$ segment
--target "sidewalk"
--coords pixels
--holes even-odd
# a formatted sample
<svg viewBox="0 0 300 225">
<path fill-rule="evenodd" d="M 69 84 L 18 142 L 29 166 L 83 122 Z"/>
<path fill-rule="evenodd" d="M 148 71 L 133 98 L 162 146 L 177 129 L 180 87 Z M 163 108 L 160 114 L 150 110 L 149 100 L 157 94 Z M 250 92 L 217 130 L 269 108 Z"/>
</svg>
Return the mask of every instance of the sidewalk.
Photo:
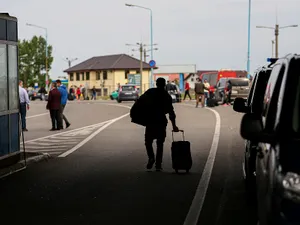
<svg viewBox="0 0 300 225">
<path fill-rule="evenodd" d="M 0 158 L 0 179 L 5 177 L 22 170 L 34 163 L 37 163 L 42 161 L 46 161 L 52 157 L 50 155 L 46 153 L 32 152 L 24 154 L 23 152 L 18 152 L 18 153 L 10 155 L 9 156 Z"/>
</svg>

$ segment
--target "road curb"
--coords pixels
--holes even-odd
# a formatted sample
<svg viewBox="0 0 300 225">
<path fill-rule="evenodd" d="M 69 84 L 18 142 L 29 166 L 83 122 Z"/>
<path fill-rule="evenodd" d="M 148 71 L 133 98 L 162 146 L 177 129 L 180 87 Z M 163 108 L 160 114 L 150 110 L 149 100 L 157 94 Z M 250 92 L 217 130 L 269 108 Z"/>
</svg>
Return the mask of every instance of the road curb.
<svg viewBox="0 0 300 225">
<path fill-rule="evenodd" d="M 8 176 L 25 169 L 29 166 L 33 164 L 38 163 L 43 161 L 47 161 L 51 158 L 52 158 L 50 154 L 46 153 L 35 153 L 38 154 L 27 158 L 26 159 L 26 163 L 24 159 L 21 160 L 15 164 L 5 168 L 1 169 L 0 170 L 0 179 L 1 179 Z"/>
</svg>

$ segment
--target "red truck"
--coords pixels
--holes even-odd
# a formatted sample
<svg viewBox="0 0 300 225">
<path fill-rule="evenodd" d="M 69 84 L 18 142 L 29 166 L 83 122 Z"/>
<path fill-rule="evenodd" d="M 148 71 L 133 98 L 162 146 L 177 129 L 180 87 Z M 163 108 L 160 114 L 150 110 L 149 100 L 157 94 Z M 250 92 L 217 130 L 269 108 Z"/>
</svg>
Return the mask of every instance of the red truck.
<svg viewBox="0 0 300 225">
<path fill-rule="evenodd" d="M 220 79 L 223 78 L 236 78 L 237 76 L 237 72 L 233 70 L 220 70 L 217 72 L 210 72 L 204 73 L 200 75 L 200 79 L 204 82 L 204 80 L 207 80 L 210 85 L 210 92 L 215 92 L 215 87 Z"/>
</svg>

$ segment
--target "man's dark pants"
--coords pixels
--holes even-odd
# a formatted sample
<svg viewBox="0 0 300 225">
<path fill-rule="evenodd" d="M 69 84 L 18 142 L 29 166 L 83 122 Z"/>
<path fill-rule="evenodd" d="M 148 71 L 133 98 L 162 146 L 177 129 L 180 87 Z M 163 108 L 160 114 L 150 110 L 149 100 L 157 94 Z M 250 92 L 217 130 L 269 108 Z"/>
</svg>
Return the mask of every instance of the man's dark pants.
<svg viewBox="0 0 300 225">
<path fill-rule="evenodd" d="M 166 126 L 162 125 L 158 126 L 146 126 L 145 139 L 145 143 L 148 157 L 150 158 L 148 159 L 154 159 L 155 157 L 153 147 L 153 142 L 156 138 L 157 147 L 156 158 L 156 167 L 160 167 L 162 163 L 163 155 L 163 146 L 165 141 L 166 135 Z"/>
<path fill-rule="evenodd" d="M 60 110 L 50 110 L 50 114 L 52 123 L 52 129 L 60 129 L 62 125 L 61 126 L 62 122 L 60 112 Z"/>
<path fill-rule="evenodd" d="M 61 105 L 60 111 L 61 121 L 62 121 L 61 124 L 61 128 L 63 128 L 63 121 L 65 121 L 66 125 L 66 127 L 69 123 L 69 122 L 63 113 L 66 105 Z"/>
<path fill-rule="evenodd" d="M 190 95 L 189 90 L 187 90 L 185 91 L 184 100 L 185 100 L 187 96 L 191 99 L 192 99 Z"/>
<path fill-rule="evenodd" d="M 26 105 L 27 107 L 26 103 L 20 103 L 20 111 L 22 124 L 22 128 L 23 130 L 26 129 L 26 114 L 27 112 Z"/>
</svg>

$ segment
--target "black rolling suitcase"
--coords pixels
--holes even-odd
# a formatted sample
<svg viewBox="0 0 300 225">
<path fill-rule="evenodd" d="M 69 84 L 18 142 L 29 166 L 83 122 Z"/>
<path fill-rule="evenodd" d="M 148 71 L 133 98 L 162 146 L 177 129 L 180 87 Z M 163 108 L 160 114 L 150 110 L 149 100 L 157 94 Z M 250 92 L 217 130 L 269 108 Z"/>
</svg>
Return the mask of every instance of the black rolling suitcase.
<svg viewBox="0 0 300 225">
<path fill-rule="evenodd" d="M 173 140 L 171 149 L 172 165 L 173 169 L 178 173 L 179 170 L 186 170 L 187 174 L 188 173 L 192 166 L 192 159 L 191 154 L 190 143 L 189 141 L 185 141 L 184 131 L 179 131 L 182 132 L 183 140 L 181 141 L 174 141 L 174 132 L 172 132 L 172 140 Z"/>
</svg>

